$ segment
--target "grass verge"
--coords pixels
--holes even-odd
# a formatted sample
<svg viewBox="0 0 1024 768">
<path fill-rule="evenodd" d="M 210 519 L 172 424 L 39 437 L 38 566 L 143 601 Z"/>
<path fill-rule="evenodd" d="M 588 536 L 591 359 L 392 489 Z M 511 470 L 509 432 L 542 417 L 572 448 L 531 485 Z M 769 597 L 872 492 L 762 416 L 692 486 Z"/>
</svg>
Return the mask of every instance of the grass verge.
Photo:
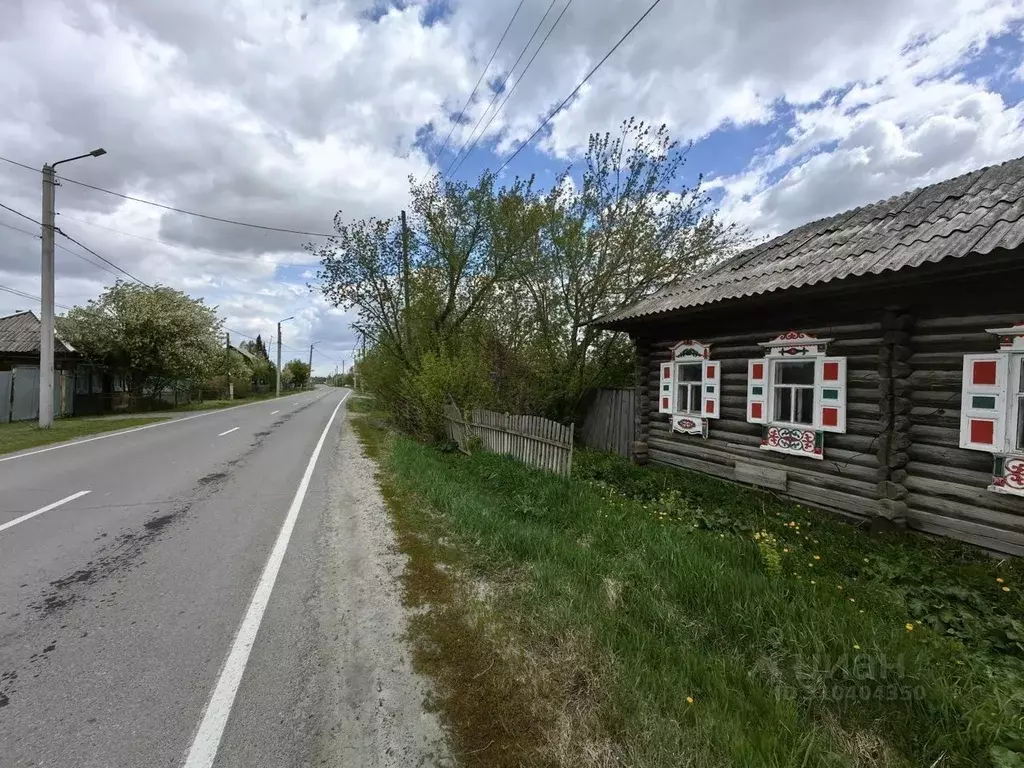
<svg viewBox="0 0 1024 768">
<path fill-rule="evenodd" d="M 50 429 L 39 429 L 34 422 L 20 422 L 0 424 L 0 454 L 8 453 L 94 434 L 125 429 L 165 420 L 161 417 L 142 417 L 113 420 L 101 418 L 78 418 L 56 419 Z"/>
<path fill-rule="evenodd" d="M 911 536 L 871 538 L 850 526 L 767 495 L 678 470 L 637 467 L 615 457 L 583 453 L 576 460 L 574 480 L 563 481 L 495 456 L 446 454 L 387 433 L 365 416 L 356 427 L 381 467 L 380 480 L 410 565 L 405 578 L 406 602 L 417 610 L 412 628 L 415 663 L 437 681 L 438 705 L 452 730 L 456 754 L 465 766 L 989 766 L 1004 768 L 1024 765 L 1024 604 L 1024 568 L 1019 561 L 995 561 L 963 546 Z"/>
</svg>

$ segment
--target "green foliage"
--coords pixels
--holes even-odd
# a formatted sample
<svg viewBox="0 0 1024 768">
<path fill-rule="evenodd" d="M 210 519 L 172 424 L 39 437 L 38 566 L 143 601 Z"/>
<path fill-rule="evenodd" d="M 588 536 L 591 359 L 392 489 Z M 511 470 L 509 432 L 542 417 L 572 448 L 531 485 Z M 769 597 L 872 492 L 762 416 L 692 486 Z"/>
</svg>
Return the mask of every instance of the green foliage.
<svg viewBox="0 0 1024 768">
<path fill-rule="evenodd" d="M 451 370 L 465 369 L 474 377 L 461 407 L 484 405 L 507 412 L 540 414 L 562 421 L 575 419 L 585 393 L 595 387 L 630 385 L 633 375 L 633 349 L 625 335 L 599 330 L 592 322 L 616 308 L 640 299 L 726 255 L 738 243 L 738 232 L 719 223 L 698 181 L 689 184 L 683 173 L 687 150 L 661 130 L 630 119 L 619 136 L 594 135 L 580 165 L 567 168 L 548 192 L 536 191 L 533 180 L 516 180 L 499 189 L 493 175 L 485 172 L 474 186 L 436 177 L 424 184 L 411 183 L 412 211 L 405 229 L 399 219 L 343 222 L 340 212 L 335 219 L 336 238 L 308 248 L 320 258 L 319 289 L 332 304 L 357 311 L 356 329 L 361 332 L 375 356 L 366 379 L 384 406 L 418 435 L 437 433 L 439 398 L 433 388 Z M 491 384 L 482 387 L 475 379 L 484 371 Z M 421 378 L 424 365 L 436 369 Z"/>
<path fill-rule="evenodd" d="M 303 388 L 309 381 L 311 370 L 309 364 L 297 358 L 290 361 L 283 366 L 282 375 L 294 388 Z"/>
<path fill-rule="evenodd" d="M 212 308 L 180 291 L 159 285 L 153 288 L 119 281 L 85 306 L 77 306 L 57 320 L 59 332 L 88 360 L 107 366 L 112 372 L 124 376 L 132 393 L 140 396 L 160 391 L 171 383 L 197 384 L 216 371 L 224 356 L 220 332 L 221 322 Z"/>
<path fill-rule="evenodd" d="M 955 544 L 914 537 L 872 538 L 852 527 L 765 494 L 675 470 L 636 467 L 617 457 L 580 453 L 568 482 L 491 454 L 464 456 L 436 451 L 396 437 L 386 459 L 396 485 L 423 502 L 407 506 L 403 517 L 463 553 L 474 581 L 490 586 L 492 611 L 525 657 L 555 653 L 548 638 L 590 638 L 590 657 L 572 659 L 577 669 L 598 668 L 601 676 L 560 703 L 567 717 L 588 707 L 588 697 L 598 695 L 599 725 L 564 748 L 579 756 L 595 745 L 606 745 L 607 764 L 713 766 L 949 766 L 1002 768 L 1019 764 L 1023 749 L 1021 720 L 1024 674 L 1020 661 L 995 645 L 987 633 L 958 638 L 917 622 L 910 610 L 905 574 L 916 570 L 949 600 L 987 603 L 992 615 L 1021 616 L 1019 592 L 1003 593 L 998 577 L 1015 590 L 1024 580 L 1020 563 L 997 562 Z M 558 737 L 579 738 L 561 717 Z M 960 585 L 976 595 L 945 594 Z"/>
</svg>

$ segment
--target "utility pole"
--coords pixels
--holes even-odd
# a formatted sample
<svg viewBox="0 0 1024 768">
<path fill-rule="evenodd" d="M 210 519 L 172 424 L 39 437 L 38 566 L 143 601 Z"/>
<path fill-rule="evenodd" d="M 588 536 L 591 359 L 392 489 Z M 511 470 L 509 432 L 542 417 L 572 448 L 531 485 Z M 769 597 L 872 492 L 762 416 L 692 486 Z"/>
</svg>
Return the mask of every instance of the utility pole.
<svg viewBox="0 0 1024 768">
<path fill-rule="evenodd" d="M 308 388 L 312 389 L 312 361 L 314 344 L 310 344 L 309 363 L 309 374 L 307 384 Z"/>
<path fill-rule="evenodd" d="M 44 165 L 42 171 L 43 175 L 42 192 L 42 250 L 41 273 L 41 321 L 38 424 L 40 428 L 52 427 L 53 417 L 54 347 L 54 294 L 55 288 L 54 265 L 55 213 L 55 174 L 53 166 Z"/>
<path fill-rule="evenodd" d="M 276 396 L 279 397 L 281 392 L 281 322 L 277 322 L 277 361 L 276 384 Z"/>
<path fill-rule="evenodd" d="M 99 148 L 88 153 L 44 165 L 42 169 L 42 212 L 41 285 L 39 390 L 38 423 L 39 428 L 51 428 L 53 420 L 54 353 L 54 293 L 55 289 L 54 270 L 55 208 L 56 165 L 88 157 L 98 157 L 105 154 L 105 149 Z"/>
<path fill-rule="evenodd" d="M 233 401 L 233 383 L 231 374 L 230 339 L 230 333 L 226 332 L 226 374 L 228 390 L 228 399 Z"/>
</svg>

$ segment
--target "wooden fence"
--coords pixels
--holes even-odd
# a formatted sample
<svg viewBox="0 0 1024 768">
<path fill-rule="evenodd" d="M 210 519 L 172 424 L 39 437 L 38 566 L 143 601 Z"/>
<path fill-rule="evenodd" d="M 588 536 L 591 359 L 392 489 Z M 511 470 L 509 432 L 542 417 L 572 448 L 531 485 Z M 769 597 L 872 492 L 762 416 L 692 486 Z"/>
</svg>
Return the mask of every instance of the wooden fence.
<svg viewBox="0 0 1024 768">
<path fill-rule="evenodd" d="M 470 435 L 477 437 L 485 450 L 510 456 L 527 464 L 566 477 L 570 475 L 572 466 L 574 425 L 567 426 L 538 416 L 502 414 L 482 409 L 474 409 L 468 420 L 453 401 L 445 406 L 446 425 L 448 436 L 462 451 L 469 453 Z"/>
<path fill-rule="evenodd" d="M 617 453 L 628 458 L 631 454 L 631 445 L 634 440 L 635 397 L 633 389 L 602 389 L 598 390 L 585 415 L 580 432 L 580 441 L 583 445 L 598 450 Z"/>
</svg>

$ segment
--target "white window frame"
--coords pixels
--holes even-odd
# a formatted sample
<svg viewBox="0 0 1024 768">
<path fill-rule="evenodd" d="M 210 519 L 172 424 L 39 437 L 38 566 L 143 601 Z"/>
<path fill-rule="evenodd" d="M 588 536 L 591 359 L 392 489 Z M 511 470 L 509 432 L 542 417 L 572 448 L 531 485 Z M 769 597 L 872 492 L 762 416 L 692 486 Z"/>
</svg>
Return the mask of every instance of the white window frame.
<svg viewBox="0 0 1024 768">
<path fill-rule="evenodd" d="M 777 426 L 795 429 L 816 429 L 815 423 L 816 401 L 816 379 L 815 362 L 812 357 L 802 359 L 768 359 L 767 407 L 768 423 Z M 777 390 L 781 388 L 790 389 L 794 396 L 797 390 L 810 390 L 812 394 L 810 414 L 810 421 L 805 423 L 775 418 L 777 399 Z M 812 373 L 812 383 L 807 385 L 778 384 L 776 380 L 780 367 L 795 363 L 810 364 Z M 790 406 L 790 416 L 796 410 L 795 396 Z"/>
<path fill-rule="evenodd" d="M 703 362 L 699 360 L 687 361 L 678 361 L 674 363 L 674 380 L 672 396 L 672 414 L 696 417 L 702 417 L 704 399 L 703 376 Z M 695 369 L 698 373 L 698 378 L 693 381 L 685 383 L 688 391 L 688 400 L 696 391 L 697 399 L 696 408 L 681 408 L 678 399 L 680 387 L 683 383 L 681 376 L 681 370 L 688 367 Z"/>
<path fill-rule="evenodd" d="M 1021 423 L 1024 418 L 1024 353 L 1015 353 L 1010 355 L 1009 362 L 1010 375 L 1009 404 L 1009 418 L 1007 429 L 1009 434 L 1008 445 L 1012 452 L 1019 454 L 1024 454 L 1024 424 Z"/>
</svg>

